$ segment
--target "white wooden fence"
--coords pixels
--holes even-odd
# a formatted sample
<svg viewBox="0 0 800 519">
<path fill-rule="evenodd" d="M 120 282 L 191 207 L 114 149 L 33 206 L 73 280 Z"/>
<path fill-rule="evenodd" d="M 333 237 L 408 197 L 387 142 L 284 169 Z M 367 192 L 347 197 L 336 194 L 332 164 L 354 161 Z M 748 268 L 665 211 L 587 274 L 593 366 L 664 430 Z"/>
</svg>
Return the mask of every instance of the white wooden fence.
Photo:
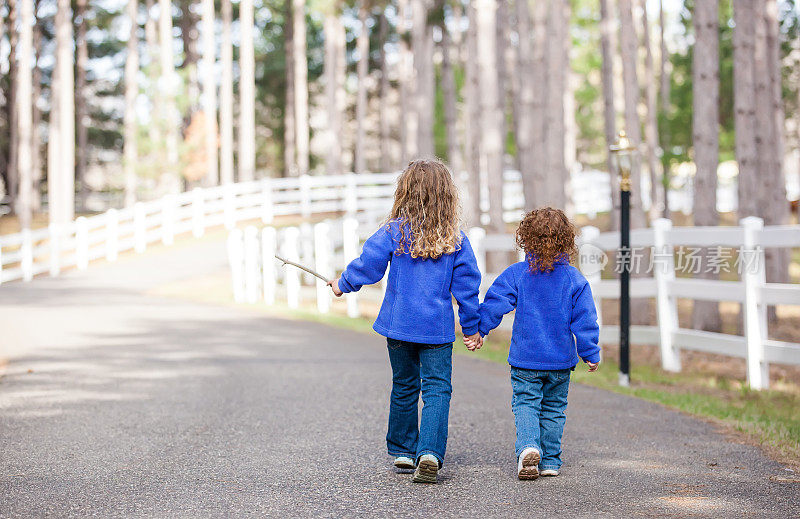
<svg viewBox="0 0 800 519">
<path fill-rule="evenodd" d="M 800 284 L 766 284 L 764 274 L 764 249 L 774 247 L 800 247 L 800 226 L 764 226 L 760 218 L 745 218 L 740 227 L 686 227 L 672 228 L 670 220 L 657 220 L 651 229 L 635 230 L 632 234 L 632 247 L 652 248 L 654 269 L 652 277 L 634 277 L 631 282 L 632 297 L 656 299 L 657 326 L 631 326 L 632 343 L 659 345 L 663 369 L 680 372 L 680 350 L 701 351 L 746 359 L 748 379 L 751 387 L 761 389 L 769 386 L 768 366 L 772 363 L 800 365 L 800 344 L 772 340 L 767 337 L 767 305 L 800 305 Z M 324 283 L 290 266 L 284 267 L 274 257 L 276 250 L 287 259 L 301 261 L 331 278 L 359 253 L 361 242 L 378 227 L 376 223 L 360 224 L 354 217 L 302 226 L 278 229 L 268 226 L 259 230 L 252 226 L 231 232 L 228 245 L 235 301 L 253 303 L 263 300 L 270 304 L 279 299 L 286 301 L 289 307 L 296 308 L 304 302 L 315 302 L 319 312 L 330 311 L 331 293 Z M 739 281 L 676 278 L 674 256 L 675 246 L 735 248 L 751 257 Z M 677 298 L 713 301 L 742 302 L 746 335 L 742 336 L 678 328 Z M 581 234 L 581 267 L 590 282 L 599 312 L 602 299 L 619 299 L 619 282 L 603 278 L 592 251 L 617 251 L 619 240 L 619 233 L 600 233 L 595 227 L 584 227 Z M 482 294 L 498 274 L 486 272 L 486 253 L 515 251 L 513 235 L 486 235 L 482 229 L 470 229 L 469 236 L 483 274 Z M 359 301 L 380 302 L 383 290 L 383 284 L 376 287 L 365 287 L 361 292 L 347 295 L 347 314 L 352 317 L 360 316 Z M 619 326 L 604 324 L 601 328 L 601 342 L 614 343 L 618 342 Z M 510 328 L 512 318 L 508 315 L 501 326 Z"/>
</svg>

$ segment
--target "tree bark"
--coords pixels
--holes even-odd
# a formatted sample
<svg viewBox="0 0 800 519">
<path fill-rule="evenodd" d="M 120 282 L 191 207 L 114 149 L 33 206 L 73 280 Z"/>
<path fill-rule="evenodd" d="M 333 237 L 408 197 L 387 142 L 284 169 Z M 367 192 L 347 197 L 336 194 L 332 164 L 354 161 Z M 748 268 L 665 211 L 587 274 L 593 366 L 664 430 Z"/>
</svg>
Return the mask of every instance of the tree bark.
<svg viewBox="0 0 800 519">
<path fill-rule="evenodd" d="M 365 146 L 367 101 L 367 81 L 369 58 L 369 31 L 367 26 L 368 10 L 365 0 L 361 0 L 359 4 L 358 15 L 360 26 L 356 44 L 358 53 L 357 72 L 356 124 L 357 126 L 354 150 L 354 172 L 359 174 L 366 172 Z"/>
<path fill-rule="evenodd" d="M 467 200 L 464 206 L 467 224 L 471 227 L 481 225 L 480 195 L 481 191 L 482 150 L 481 135 L 480 72 L 476 58 L 478 54 L 477 27 L 477 13 L 474 1 L 467 5 L 468 24 L 466 40 L 466 54 L 469 58 L 465 60 L 465 99 L 467 115 L 465 119 L 465 149 L 467 178 Z"/>
<path fill-rule="evenodd" d="M 56 39 L 56 65 L 59 82 L 52 87 L 54 96 L 58 98 L 58 115 L 56 119 L 58 130 L 55 134 L 58 140 L 57 149 L 58 153 L 55 157 L 57 171 L 52 188 L 48 193 L 51 199 L 58 199 L 57 213 L 51 216 L 51 221 L 58 223 L 68 223 L 74 218 L 74 201 L 75 187 L 74 182 L 75 160 L 75 132 L 74 89 L 71 10 L 69 0 L 58 0 L 55 23 Z"/>
<path fill-rule="evenodd" d="M 202 103 L 204 115 L 204 142 L 207 170 L 204 184 L 208 186 L 219 185 L 218 152 L 216 78 L 214 67 L 216 61 L 215 38 L 215 11 L 214 0 L 202 0 L 202 50 L 203 54 L 202 71 Z"/>
<path fill-rule="evenodd" d="M 663 180 L 660 170 L 658 156 L 659 140 L 657 118 L 658 118 L 657 95 L 653 55 L 651 47 L 649 19 L 647 12 L 647 1 L 641 1 L 642 14 L 643 40 L 645 48 L 645 74 L 647 79 L 645 83 L 645 91 L 647 112 L 645 127 L 645 136 L 648 167 L 650 178 L 650 196 L 651 200 L 650 219 L 653 220 L 664 215 L 664 211 L 662 206 L 663 194 Z M 707 3 L 716 2 L 711 0 Z"/>
<path fill-rule="evenodd" d="M 155 17 L 153 17 L 154 7 L 154 0 L 145 0 L 147 16 L 145 20 L 145 36 L 148 60 L 147 70 L 148 74 L 148 86 L 152 96 L 151 105 L 150 123 L 147 127 L 150 152 L 149 162 L 154 166 L 163 166 L 165 159 L 163 137 L 164 115 L 162 93 L 158 84 L 160 73 L 158 34 Z"/>
<path fill-rule="evenodd" d="M 325 38 L 325 50 L 324 69 L 326 109 L 327 114 L 325 167 L 328 175 L 342 174 L 341 139 L 341 114 L 338 96 L 338 92 L 340 88 L 338 76 L 339 48 L 340 33 L 344 30 L 341 24 L 337 7 L 331 6 L 325 16 L 324 26 Z"/>
<path fill-rule="evenodd" d="M 663 5 L 663 0 L 660 0 L 659 5 L 660 47 L 660 86 L 661 108 L 662 112 L 666 114 L 670 113 L 671 103 L 670 99 L 671 83 L 671 71 L 669 57 L 669 53 L 666 42 L 665 33 L 665 19 Z M 670 218 L 669 197 L 668 198 L 670 172 L 668 167 L 663 166 L 663 183 L 664 187 L 662 195 L 663 214 L 665 218 Z M 661 134 L 662 149 L 666 149 L 669 143 L 669 136 L 665 134 Z"/>
<path fill-rule="evenodd" d="M 232 11 L 231 0 L 221 0 L 222 33 L 221 38 L 221 61 L 220 108 L 220 180 L 222 184 L 228 184 L 234 182 L 233 119 L 233 53 L 231 33 L 232 17 Z"/>
<path fill-rule="evenodd" d="M 296 141 L 295 92 L 296 88 L 295 84 L 294 41 L 294 12 L 293 0 L 288 0 L 285 4 L 284 31 L 286 71 L 286 97 L 284 107 L 284 176 L 293 176 L 297 175 L 296 156 Z"/>
<path fill-rule="evenodd" d="M 89 117 L 86 99 L 88 56 L 87 25 L 86 15 L 87 11 L 87 0 L 75 0 L 75 40 L 76 56 L 75 79 L 75 118 L 77 145 L 76 150 L 75 179 L 79 192 L 78 206 L 85 210 L 89 190 L 86 181 L 86 172 L 88 165 L 88 131 Z"/>
<path fill-rule="evenodd" d="M 388 23 L 385 12 L 382 9 L 379 18 L 380 70 L 381 77 L 380 80 L 379 93 L 380 101 L 379 106 L 380 128 L 380 168 L 381 172 L 388 172 L 392 170 L 392 161 L 390 145 L 390 122 L 388 112 L 390 100 L 390 80 L 388 74 L 388 70 L 385 47 L 387 43 L 388 35 Z"/>
<path fill-rule="evenodd" d="M 433 66 L 433 41 L 432 28 L 428 21 L 428 17 L 430 6 L 429 0 L 411 0 L 413 20 L 412 27 L 412 41 L 414 69 L 416 77 L 415 94 L 415 101 L 418 126 L 416 134 L 417 142 L 417 156 L 424 158 L 431 158 L 435 154 L 433 133 L 434 117 L 435 80 Z"/>
<path fill-rule="evenodd" d="M 200 96 L 200 88 L 198 80 L 198 64 L 200 57 L 197 50 L 197 43 L 198 33 L 197 26 L 198 22 L 197 15 L 191 10 L 196 0 L 180 0 L 181 16 L 179 22 L 184 53 L 184 58 L 181 68 L 185 70 L 187 81 L 187 88 L 186 93 L 189 103 L 189 113 L 187 118 L 190 118 L 192 113 L 196 110 Z"/>
<path fill-rule="evenodd" d="M 129 35 L 126 47 L 127 52 L 125 67 L 125 107 L 124 118 L 123 165 L 125 181 L 125 207 L 131 207 L 136 201 L 137 176 L 136 169 L 138 152 L 137 145 L 137 130 L 138 124 L 136 114 L 136 100 L 138 93 L 138 87 L 137 76 L 139 67 L 138 52 L 138 0 L 129 0 L 126 9 L 130 25 Z"/>
<path fill-rule="evenodd" d="M 513 72 L 517 105 L 514 109 L 517 115 L 515 119 L 516 123 L 515 141 L 517 152 L 517 161 L 521 176 L 525 201 L 525 210 L 531 210 L 535 207 L 536 199 L 535 180 L 534 173 L 535 167 L 534 163 L 537 158 L 533 156 L 531 146 L 531 137 L 533 122 L 534 91 L 535 87 L 532 69 L 533 51 L 531 37 L 531 14 L 528 0 L 515 0 L 515 10 L 516 30 L 519 39 L 516 57 L 516 66 Z"/>
<path fill-rule="evenodd" d="M 412 11 L 410 0 L 398 0 L 398 20 L 397 29 L 399 37 L 399 88 L 401 119 L 400 141 L 401 145 L 401 161 L 405 164 L 417 155 L 416 140 L 416 134 L 418 125 L 416 108 L 414 100 L 415 82 L 413 64 L 413 54 L 410 44 L 410 37 L 408 29 L 408 20 Z"/>
<path fill-rule="evenodd" d="M 498 103 L 503 119 L 502 148 L 505 153 L 506 143 L 508 133 L 508 125 L 507 112 L 509 96 L 509 85 L 507 79 L 506 53 L 507 51 L 507 33 L 509 29 L 508 0 L 495 0 L 497 7 L 495 18 L 496 65 L 497 77 Z"/>
<path fill-rule="evenodd" d="M 12 211 L 16 211 L 16 200 L 19 188 L 19 170 L 18 166 L 19 144 L 18 104 L 16 100 L 18 85 L 17 73 L 18 69 L 18 64 L 16 59 L 19 36 L 16 26 L 19 15 L 19 7 L 17 2 L 8 2 L 8 9 L 9 70 L 9 88 L 6 94 L 6 104 L 9 133 L 8 158 L 6 166 L 5 191 L 10 200 L 9 206 Z"/>
<path fill-rule="evenodd" d="M 461 154 L 457 129 L 457 95 L 453 65 L 453 58 L 454 44 L 443 13 L 441 23 L 442 38 L 440 43 L 442 56 L 441 73 L 441 83 L 442 87 L 444 120 L 447 139 L 447 146 L 448 160 L 455 179 L 459 186 L 463 185 L 462 179 L 463 161 Z M 439 7 L 444 11 L 444 3 Z"/>
<path fill-rule="evenodd" d="M 239 59 L 240 65 L 240 110 L 239 123 L 240 127 L 239 136 L 239 181 L 249 181 L 255 179 L 255 103 L 254 54 L 254 23 L 253 0 L 241 0 L 239 9 L 241 42 Z"/>
<path fill-rule="evenodd" d="M 719 157 L 719 70 L 719 8 L 717 0 L 706 0 L 695 4 L 692 21 L 694 29 L 695 39 L 693 62 L 693 140 L 696 169 L 694 180 L 694 226 L 716 226 L 719 219 L 716 206 L 717 172 Z M 701 301 L 695 300 L 693 308 L 693 328 L 710 331 L 719 331 L 721 327 L 719 304 L 711 301 Z M 709 279 L 718 278 L 712 273 L 707 273 L 704 269 L 698 277 Z M 707 257 L 708 251 L 704 251 L 703 257 Z"/>
<path fill-rule="evenodd" d="M 309 147 L 308 94 L 308 83 L 307 44 L 305 14 L 305 0 L 292 0 L 294 4 L 293 15 L 294 32 L 293 36 L 294 52 L 295 113 L 297 168 L 298 175 L 306 175 L 309 171 Z"/>
<path fill-rule="evenodd" d="M 755 16 L 753 0 L 733 0 L 735 29 L 733 35 L 735 134 L 736 157 L 739 171 L 738 178 L 738 218 L 756 215 L 757 198 L 752 194 L 757 192 L 758 166 L 758 153 L 756 147 L 755 83 L 754 79 L 755 65 L 754 60 Z"/>
<path fill-rule="evenodd" d="M 42 143 L 40 127 L 42 118 L 42 114 L 38 104 L 41 98 L 42 76 L 42 70 L 40 62 L 42 42 L 42 29 L 38 15 L 39 0 L 34 0 L 33 54 L 34 52 L 33 86 L 32 117 L 31 155 L 32 173 L 31 208 L 32 213 L 41 212 L 41 185 L 43 176 L 41 147 Z"/>
<path fill-rule="evenodd" d="M 163 107 L 163 116 L 165 131 L 165 143 L 166 157 L 165 172 L 161 174 L 160 182 L 162 191 L 175 192 L 180 190 L 180 181 L 178 168 L 180 139 L 179 134 L 180 116 L 177 106 L 177 93 L 179 81 L 174 65 L 172 25 L 172 0 L 159 0 L 159 49 Z"/>
<path fill-rule="evenodd" d="M 567 81 L 569 65 L 566 42 L 569 37 L 568 30 L 569 26 L 568 3 L 555 2 L 550 4 L 548 19 L 550 51 L 547 56 L 547 88 L 550 95 L 545 107 L 545 131 L 547 175 L 544 204 L 558 208 L 563 208 L 565 204 L 565 186 L 569 179 L 565 158 L 565 119 L 564 94 L 567 89 Z"/>
<path fill-rule="evenodd" d="M 548 64 L 547 53 L 549 47 L 548 36 L 548 15 L 550 2 L 539 0 L 534 4 L 533 13 L 533 42 L 531 83 L 533 88 L 533 102 L 530 114 L 531 122 L 531 138 L 530 142 L 531 164 L 530 192 L 532 200 L 526 200 L 527 207 L 532 209 L 546 204 L 548 197 L 548 167 L 546 134 L 546 108 L 549 97 L 549 84 L 546 69 Z"/>
<path fill-rule="evenodd" d="M 17 78 L 17 93 L 18 115 L 19 177 L 18 196 L 16 200 L 16 212 L 19 218 L 20 228 L 29 229 L 31 224 L 32 214 L 31 203 L 32 195 L 32 163 L 31 158 L 32 136 L 32 76 L 33 54 L 33 31 L 34 19 L 33 0 L 20 0 L 20 23 L 18 52 L 16 57 L 18 61 Z"/>
<path fill-rule="evenodd" d="M 614 0 L 600 0 L 601 32 L 601 54 L 602 58 L 601 73 L 602 77 L 604 130 L 606 141 L 607 165 L 610 178 L 612 202 L 611 219 L 611 230 L 619 230 L 619 213 L 617 209 L 620 205 L 619 182 L 618 173 L 612 155 L 608 150 L 610 145 L 614 144 L 617 136 L 616 123 L 616 113 L 614 86 L 614 50 L 616 46 L 616 39 L 614 35 L 614 24 L 610 13 L 614 12 Z"/>
<path fill-rule="evenodd" d="M 335 91 L 336 125 L 338 132 L 335 136 L 335 143 L 331 153 L 336 153 L 336 163 L 338 172 L 344 172 L 344 164 L 343 153 L 346 134 L 346 130 L 344 122 L 344 116 L 348 107 L 348 94 L 346 86 L 347 60 L 346 30 L 341 16 L 335 16 L 336 27 L 335 34 L 335 50 L 336 54 L 335 67 Z"/>
</svg>

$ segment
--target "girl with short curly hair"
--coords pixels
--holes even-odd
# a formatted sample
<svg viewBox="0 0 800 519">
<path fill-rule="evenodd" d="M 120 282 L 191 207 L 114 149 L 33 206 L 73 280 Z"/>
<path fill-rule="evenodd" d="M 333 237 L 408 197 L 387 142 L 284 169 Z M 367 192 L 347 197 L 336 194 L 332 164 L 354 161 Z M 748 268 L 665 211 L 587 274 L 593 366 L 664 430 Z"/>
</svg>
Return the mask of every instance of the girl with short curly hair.
<svg viewBox="0 0 800 519">
<path fill-rule="evenodd" d="M 517 229 L 516 243 L 525 254 L 525 260 L 510 266 L 497 278 L 488 291 L 481 307 L 480 335 L 484 336 L 499 325 L 506 313 L 516 309 L 508 358 L 513 392 L 512 404 L 517 434 L 515 449 L 519 479 L 534 479 L 540 476 L 557 476 L 561 465 L 561 445 L 570 375 L 581 358 L 587 363 L 590 371 L 595 371 L 600 363 L 599 329 L 596 310 L 589 284 L 580 272 L 568 263 L 577 251 L 575 244 L 575 228 L 562 210 L 546 207 L 527 213 Z"/>
<path fill-rule="evenodd" d="M 478 333 L 480 272 L 467 236 L 461 229 L 458 192 L 450 172 L 442 162 L 435 160 L 418 160 L 410 163 L 398 179 L 392 210 L 387 221 L 365 242 L 361 256 L 351 262 L 337 279 L 330 284 L 336 296 L 359 290 L 362 286 L 380 281 L 389 267 L 386 293 L 373 329 L 387 338 L 389 357 L 393 372 L 388 431 L 386 436 L 388 453 L 395 457 L 395 467 L 415 470 L 413 482 L 435 483 L 445 455 L 451 394 L 452 348 L 455 337 L 452 299 L 456 299 L 462 333 L 471 344 L 483 341 Z M 418 401 L 421 393 L 423 405 L 418 425 Z"/>
</svg>

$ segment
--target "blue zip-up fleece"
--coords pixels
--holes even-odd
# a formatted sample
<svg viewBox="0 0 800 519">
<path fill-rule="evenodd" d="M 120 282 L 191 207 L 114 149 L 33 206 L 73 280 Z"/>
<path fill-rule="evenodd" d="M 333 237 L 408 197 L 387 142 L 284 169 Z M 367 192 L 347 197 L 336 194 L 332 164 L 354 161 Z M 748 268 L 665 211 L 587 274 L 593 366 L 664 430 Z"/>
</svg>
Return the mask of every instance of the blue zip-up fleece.
<svg viewBox="0 0 800 519">
<path fill-rule="evenodd" d="M 476 333 L 480 322 L 479 301 L 480 272 L 473 251 L 466 235 L 462 231 L 460 248 L 453 253 L 443 255 L 436 259 L 425 259 L 413 258 L 407 253 L 399 255 L 395 253 L 401 239 L 400 224 L 396 221 L 391 221 L 375 232 L 365 243 L 360 257 L 350 262 L 340 277 L 339 288 L 344 293 L 357 291 L 364 285 L 376 283 L 382 279 L 389 263 L 388 284 L 380 312 L 372 328 L 379 334 L 392 339 L 431 344 L 451 343 L 455 341 L 455 329 L 452 297 L 456 298 L 461 327 L 464 334 L 469 335 Z"/>
<path fill-rule="evenodd" d="M 579 362 L 579 355 L 584 361 L 594 363 L 600 361 L 599 330 L 596 310 L 589 283 L 577 269 L 569 265 L 565 259 L 555 262 L 553 272 L 531 272 L 527 262 L 519 262 L 510 266 L 497 278 L 488 291 L 480 310 L 481 316 L 480 333 L 486 335 L 500 324 L 503 315 L 516 308 L 508 360 L 512 367 L 540 370 L 558 370 L 572 368 Z"/>
</svg>

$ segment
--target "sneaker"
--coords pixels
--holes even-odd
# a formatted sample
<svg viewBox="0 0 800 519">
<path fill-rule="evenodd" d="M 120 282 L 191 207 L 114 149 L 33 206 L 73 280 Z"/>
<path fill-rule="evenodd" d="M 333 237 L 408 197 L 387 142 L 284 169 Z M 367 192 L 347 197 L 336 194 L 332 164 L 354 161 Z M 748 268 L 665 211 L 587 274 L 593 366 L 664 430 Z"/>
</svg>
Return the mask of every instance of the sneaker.
<svg viewBox="0 0 800 519">
<path fill-rule="evenodd" d="M 437 458 L 430 454 L 425 454 L 420 457 L 419 462 L 413 476 L 413 482 L 424 483 L 437 483 L 437 475 L 439 467 L 439 463 Z"/>
<path fill-rule="evenodd" d="M 542 469 L 540 472 L 540 476 L 545 477 L 555 477 L 559 475 L 559 473 L 558 469 Z"/>
<path fill-rule="evenodd" d="M 532 480 L 538 478 L 539 474 L 538 465 L 541 459 L 541 455 L 538 449 L 530 447 L 523 450 L 518 461 L 518 478 L 521 480 Z"/>
<path fill-rule="evenodd" d="M 416 466 L 413 459 L 409 457 L 405 456 L 397 456 L 394 462 L 394 466 L 399 469 L 404 469 L 413 470 Z"/>
</svg>

